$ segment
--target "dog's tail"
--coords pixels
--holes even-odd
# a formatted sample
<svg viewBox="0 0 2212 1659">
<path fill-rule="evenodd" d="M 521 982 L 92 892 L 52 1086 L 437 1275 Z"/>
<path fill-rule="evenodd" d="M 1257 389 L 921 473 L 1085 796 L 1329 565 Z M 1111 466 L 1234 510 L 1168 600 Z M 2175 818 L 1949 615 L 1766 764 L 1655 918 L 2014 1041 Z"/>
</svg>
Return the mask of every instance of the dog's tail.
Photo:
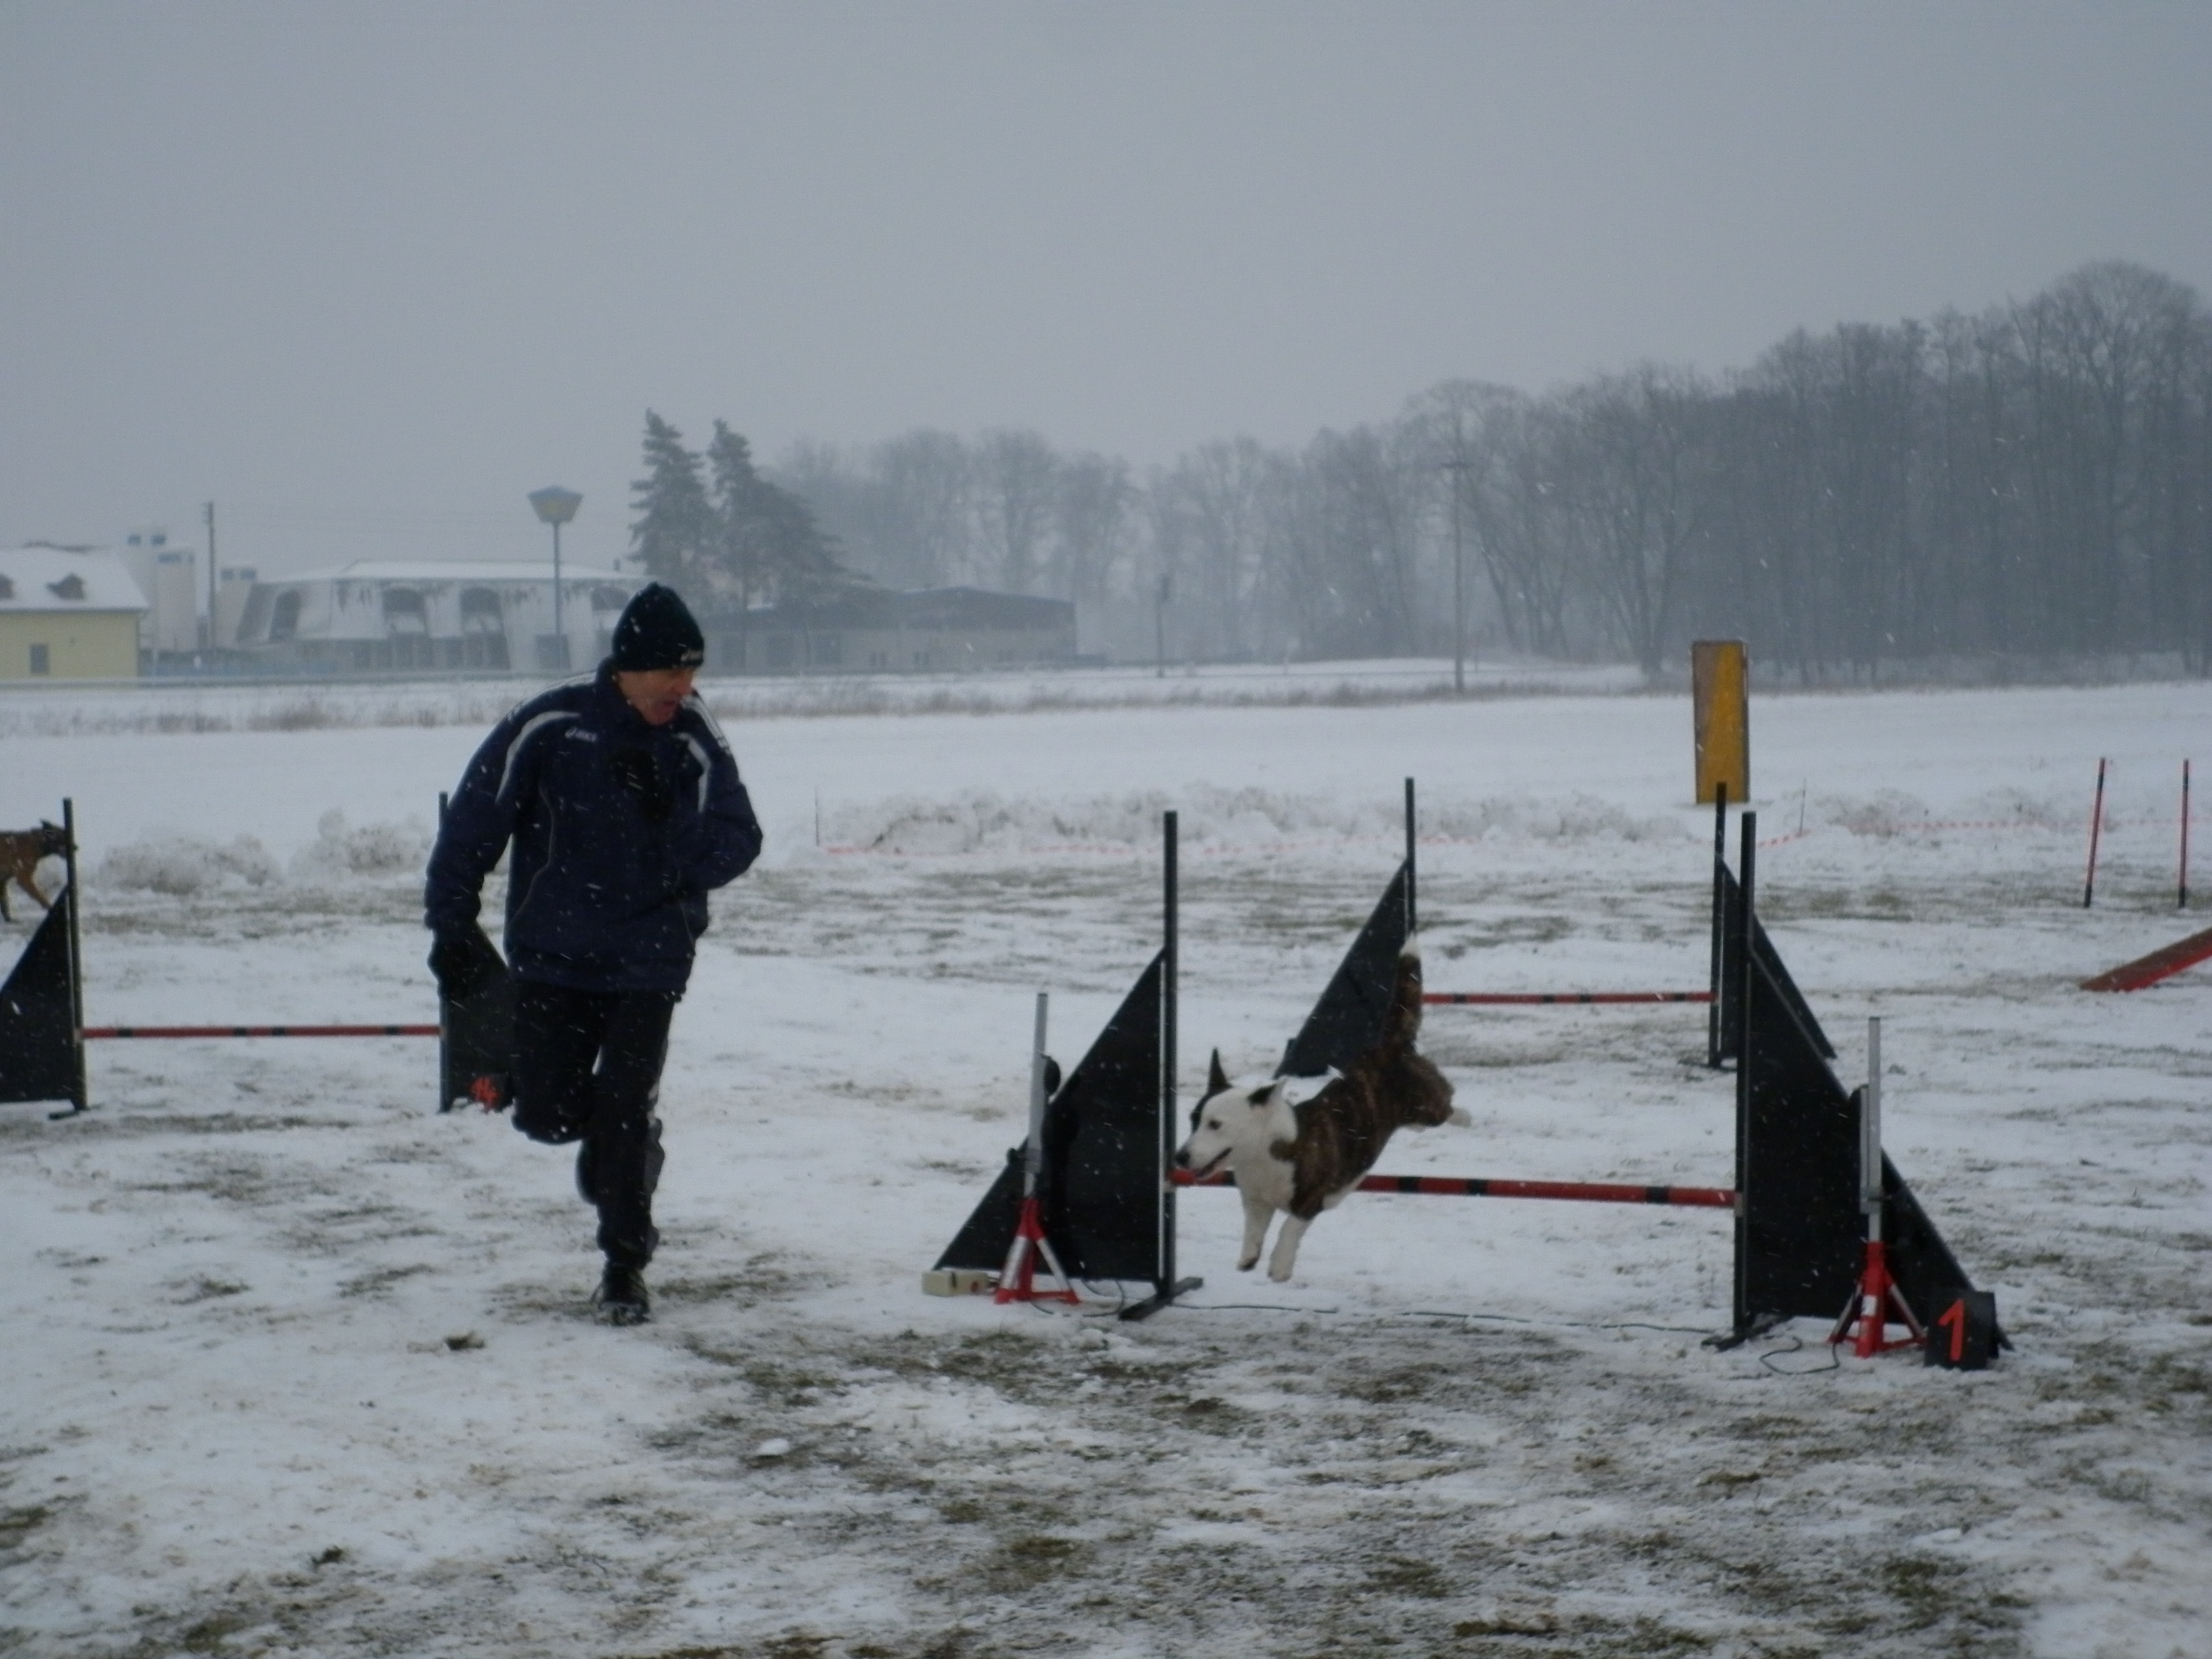
<svg viewBox="0 0 2212 1659">
<path fill-rule="evenodd" d="M 1382 1044 L 1394 1049 L 1411 1048 L 1417 1037 L 1421 1023 L 1423 981 L 1418 936 L 1409 936 L 1399 956 L 1392 1002 L 1382 1035 Z"/>
</svg>

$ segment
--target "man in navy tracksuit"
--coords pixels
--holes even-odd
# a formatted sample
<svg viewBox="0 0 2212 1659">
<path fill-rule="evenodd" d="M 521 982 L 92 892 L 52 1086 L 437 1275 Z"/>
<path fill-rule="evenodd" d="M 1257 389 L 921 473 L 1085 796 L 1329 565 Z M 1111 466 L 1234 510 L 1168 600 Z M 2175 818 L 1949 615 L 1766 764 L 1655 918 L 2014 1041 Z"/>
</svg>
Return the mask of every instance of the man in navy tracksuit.
<svg viewBox="0 0 2212 1659">
<path fill-rule="evenodd" d="M 591 678 L 563 684 L 520 706 L 495 728 L 471 761 L 446 814 L 429 865 L 425 921 L 435 936 L 429 963 L 446 996 L 465 999 L 489 981 L 494 959 L 477 923 L 480 884 L 511 842 L 505 928 L 508 965 L 516 982 L 514 1084 L 516 1127 L 542 1143 L 579 1143 L 578 1188 L 599 1212 L 598 1243 L 607 1263 L 596 1301 L 611 1323 L 641 1323 L 650 1312 L 642 1273 L 658 1243 L 650 1204 L 663 1160 L 655 1107 L 671 1018 L 688 981 L 696 940 L 708 925 L 707 893 L 739 876 L 758 856 L 763 839 L 729 746 L 691 686 L 704 654 L 700 628 L 673 590 L 650 583 L 631 599 L 614 630 L 611 655 Z"/>
</svg>

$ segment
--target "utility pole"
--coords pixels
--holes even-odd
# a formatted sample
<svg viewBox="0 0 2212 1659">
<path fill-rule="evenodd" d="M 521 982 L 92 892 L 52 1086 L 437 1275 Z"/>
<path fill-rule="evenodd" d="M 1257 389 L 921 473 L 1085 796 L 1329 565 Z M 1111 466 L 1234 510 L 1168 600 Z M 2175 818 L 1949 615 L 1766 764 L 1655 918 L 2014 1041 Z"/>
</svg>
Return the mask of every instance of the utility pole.
<svg viewBox="0 0 2212 1659">
<path fill-rule="evenodd" d="M 211 654 L 216 645 L 216 504 L 210 500 L 204 505 L 204 519 L 206 531 L 208 565 L 207 581 L 208 596 L 207 617 L 204 635 L 207 649 Z"/>
<path fill-rule="evenodd" d="M 1164 572 L 1159 578 L 1156 605 L 1156 677 L 1164 678 L 1166 658 L 1164 639 L 1164 614 L 1170 596 L 1171 575 Z"/>
<path fill-rule="evenodd" d="M 1462 500 L 1464 477 L 1470 465 L 1458 448 L 1458 434 L 1455 421 L 1455 458 L 1441 465 L 1452 478 L 1454 660 L 1455 693 L 1463 694 L 1465 690 L 1465 617 L 1464 569 Z"/>
</svg>

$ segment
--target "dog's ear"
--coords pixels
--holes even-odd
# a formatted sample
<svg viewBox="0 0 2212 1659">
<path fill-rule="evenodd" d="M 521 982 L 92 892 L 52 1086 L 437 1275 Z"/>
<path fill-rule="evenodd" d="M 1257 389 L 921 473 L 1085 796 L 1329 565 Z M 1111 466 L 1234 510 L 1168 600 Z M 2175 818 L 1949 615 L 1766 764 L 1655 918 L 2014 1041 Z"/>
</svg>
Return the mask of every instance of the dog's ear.
<svg viewBox="0 0 2212 1659">
<path fill-rule="evenodd" d="M 1262 1109 L 1271 1104 L 1280 1080 L 1273 1080 L 1249 1094 L 1249 1103 L 1255 1109 Z"/>
<path fill-rule="evenodd" d="M 1230 1082 L 1223 1067 L 1218 1050 L 1215 1048 L 1211 1054 L 1206 1092 L 1210 1095 L 1221 1092 L 1230 1087 Z"/>
</svg>

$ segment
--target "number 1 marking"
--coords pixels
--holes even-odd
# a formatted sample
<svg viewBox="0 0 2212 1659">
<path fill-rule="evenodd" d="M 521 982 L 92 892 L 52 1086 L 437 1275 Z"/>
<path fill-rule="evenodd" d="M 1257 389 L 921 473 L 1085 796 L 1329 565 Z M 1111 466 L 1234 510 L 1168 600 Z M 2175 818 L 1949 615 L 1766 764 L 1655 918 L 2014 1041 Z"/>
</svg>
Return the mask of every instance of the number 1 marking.
<svg viewBox="0 0 2212 1659">
<path fill-rule="evenodd" d="M 1962 1360 L 1967 1321 L 1965 1304 L 1962 1297 L 1956 1300 L 1937 1320 L 1937 1325 L 1950 1327 L 1949 1358 L 1955 1364 Z"/>
</svg>

